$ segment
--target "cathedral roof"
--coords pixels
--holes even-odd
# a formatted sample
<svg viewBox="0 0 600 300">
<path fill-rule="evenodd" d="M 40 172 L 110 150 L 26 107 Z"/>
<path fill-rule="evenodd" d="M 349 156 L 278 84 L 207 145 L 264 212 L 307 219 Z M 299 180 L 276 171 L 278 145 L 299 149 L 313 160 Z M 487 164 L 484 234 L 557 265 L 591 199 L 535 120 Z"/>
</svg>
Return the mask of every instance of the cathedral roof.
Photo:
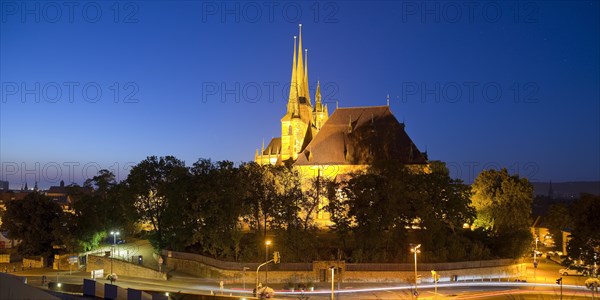
<svg viewBox="0 0 600 300">
<path fill-rule="evenodd" d="M 268 145 L 264 150 L 262 153 L 262 155 L 276 155 L 280 153 L 281 147 L 281 137 L 275 137 L 277 138 L 273 138 Z"/>
<path fill-rule="evenodd" d="M 406 164 L 426 164 L 427 160 L 414 144 L 404 129 L 404 124 L 398 122 L 391 112 L 388 106 L 375 106 L 369 107 L 337 108 L 325 123 L 321 129 L 299 155 L 295 165 L 333 164 L 338 165 L 362 165 L 371 164 L 375 160 L 397 160 Z"/>
</svg>

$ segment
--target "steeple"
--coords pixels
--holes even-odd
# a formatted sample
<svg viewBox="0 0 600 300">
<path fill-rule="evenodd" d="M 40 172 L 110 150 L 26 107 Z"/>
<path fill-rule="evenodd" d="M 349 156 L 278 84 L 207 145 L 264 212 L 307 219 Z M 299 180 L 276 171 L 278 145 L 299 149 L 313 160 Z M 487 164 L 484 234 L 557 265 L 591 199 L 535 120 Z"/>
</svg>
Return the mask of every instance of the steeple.
<svg viewBox="0 0 600 300">
<path fill-rule="evenodd" d="M 296 102 L 298 98 L 297 78 L 297 74 L 296 70 L 297 66 L 296 49 L 296 36 L 294 36 L 293 60 L 292 69 L 292 74 L 290 86 L 290 91 L 287 108 L 287 112 L 291 114 L 295 111 L 296 107 L 295 108 L 294 102 Z"/>
<path fill-rule="evenodd" d="M 297 80 L 296 80 L 298 91 L 298 98 L 303 97 L 305 97 L 304 84 L 303 86 L 304 80 L 304 63 L 302 53 L 302 24 L 299 24 L 299 32 L 298 53 L 298 59 L 296 68 L 297 76 Z"/>
<path fill-rule="evenodd" d="M 312 106 L 310 99 L 309 83 L 308 78 L 308 52 L 307 54 L 308 49 L 305 49 L 305 56 L 304 75 L 304 83 L 303 81 L 304 86 L 303 89 L 305 93 L 306 100 L 309 106 Z"/>
<path fill-rule="evenodd" d="M 315 110 L 318 111 L 322 110 L 321 96 L 320 87 L 320 81 L 318 81 L 317 84 L 317 86 L 315 94 L 315 99 L 316 103 L 315 106 Z"/>
</svg>

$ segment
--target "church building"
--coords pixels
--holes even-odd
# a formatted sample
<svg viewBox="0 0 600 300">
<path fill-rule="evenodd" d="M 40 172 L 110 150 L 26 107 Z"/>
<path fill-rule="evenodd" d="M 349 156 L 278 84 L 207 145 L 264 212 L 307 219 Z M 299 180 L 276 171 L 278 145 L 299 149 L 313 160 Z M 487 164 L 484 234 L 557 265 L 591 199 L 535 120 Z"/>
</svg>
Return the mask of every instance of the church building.
<svg viewBox="0 0 600 300">
<path fill-rule="evenodd" d="M 302 25 L 299 25 L 299 35 L 294 37 L 294 45 L 290 91 L 285 115 L 281 118 L 281 136 L 273 138 L 265 148 L 264 142 L 261 149 L 256 151 L 254 160 L 261 165 L 280 165 L 289 160 L 305 179 L 322 177 L 334 180 L 340 180 L 354 173 L 363 172 L 376 160 L 396 160 L 418 172 L 428 172 L 429 168 L 426 153 L 421 153 L 406 132 L 404 124 L 398 121 L 391 112 L 389 105 L 337 108 L 330 116 L 327 105 L 323 104 L 320 91 L 320 83 L 317 83 L 313 106 L 309 92 L 308 65 L 307 49 L 303 54 L 302 33 Z M 327 225 L 329 216 L 321 212 L 316 220 L 322 225 Z"/>
</svg>

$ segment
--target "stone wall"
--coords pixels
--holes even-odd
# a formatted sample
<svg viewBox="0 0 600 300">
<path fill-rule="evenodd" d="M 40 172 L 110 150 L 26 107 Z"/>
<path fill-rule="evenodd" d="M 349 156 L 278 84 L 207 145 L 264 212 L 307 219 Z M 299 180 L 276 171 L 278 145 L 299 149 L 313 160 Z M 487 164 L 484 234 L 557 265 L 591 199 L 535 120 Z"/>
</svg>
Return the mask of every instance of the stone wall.
<svg viewBox="0 0 600 300">
<path fill-rule="evenodd" d="M 53 265 L 54 266 L 52 266 L 54 270 L 65 270 L 63 271 L 72 270 L 78 270 L 80 266 L 79 261 L 76 262 L 78 263 L 70 264 L 69 262 L 69 258 L 73 256 L 78 256 L 78 254 L 76 253 L 69 253 L 71 254 L 55 255 L 54 254 Z"/>
<path fill-rule="evenodd" d="M 24 268 L 28 269 L 33 268 L 44 268 L 45 266 L 45 262 L 43 257 L 31 257 L 29 258 L 23 258 L 23 262 L 22 263 Z"/>
<path fill-rule="evenodd" d="M 117 260 L 112 260 L 112 272 L 122 276 L 129 276 L 146 278 L 167 280 L 167 274 L 159 271 L 123 261 Z M 111 258 L 99 256 L 88 255 L 87 258 L 86 271 L 91 272 L 92 270 L 103 269 L 106 275 L 110 274 L 111 270 Z"/>
<path fill-rule="evenodd" d="M 478 280 L 521 277 L 525 275 L 525 263 L 520 263 L 506 266 L 448 270 L 436 272 L 440 275 L 440 281 L 467 280 Z M 407 283 L 414 282 L 414 271 L 348 271 L 342 274 L 342 282 L 363 282 L 367 283 L 396 282 L 405 282 Z M 421 278 L 420 282 L 424 282 L 433 283 L 431 270 L 424 271 L 420 269 L 416 274 Z"/>
<path fill-rule="evenodd" d="M 348 264 L 342 261 L 320 261 L 312 263 L 312 269 L 285 270 L 276 265 L 271 265 L 268 274 L 268 283 L 290 283 L 331 282 L 331 267 L 336 267 L 335 279 L 344 282 L 414 282 L 414 271 L 412 271 L 412 264 L 384 264 L 389 267 L 399 268 L 399 270 L 375 270 L 376 264 L 352 264 L 352 270 L 348 271 Z M 424 282 L 432 282 L 430 269 L 436 269 L 441 277 L 439 281 L 462 280 L 473 280 L 505 278 L 511 278 L 523 276 L 525 272 L 525 264 L 510 260 L 495 260 L 491 261 L 481 261 L 438 264 L 420 264 L 418 273 Z M 199 277 L 219 279 L 227 283 L 242 283 L 251 284 L 256 282 L 256 264 L 250 263 L 246 265 L 240 264 L 236 265 L 237 270 L 230 268 L 231 262 L 221 262 L 228 268 L 206 265 L 217 260 L 207 259 L 199 255 L 189 255 L 185 253 L 177 253 L 173 252 L 165 255 L 168 268 Z M 264 266 L 259 273 L 259 282 L 264 282 L 265 278 Z M 246 271 L 242 270 L 246 267 Z"/>
</svg>

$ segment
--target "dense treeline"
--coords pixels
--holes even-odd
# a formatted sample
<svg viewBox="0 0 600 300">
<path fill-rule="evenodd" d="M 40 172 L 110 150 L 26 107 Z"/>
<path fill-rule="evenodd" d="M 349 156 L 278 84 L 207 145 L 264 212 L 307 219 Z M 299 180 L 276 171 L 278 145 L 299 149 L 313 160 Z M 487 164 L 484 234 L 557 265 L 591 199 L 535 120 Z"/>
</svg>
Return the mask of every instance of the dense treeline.
<svg viewBox="0 0 600 300">
<path fill-rule="evenodd" d="M 600 263 L 600 257 L 598 253 L 600 246 L 600 217 L 600 195 L 593 195 L 583 193 L 580 198 L 573 201 L 566 201 L 557 203 L 549 207 L 546 217 L 546 222 L 551 234 L 555 237 L 555 241 L 562 245 L 562 232 L 565 231 L 570 239 L 567 245 L 567 252 L 570 258 L 562 262 L 566 265 L 577 264 L 591 265 Z"/>
<path fill-rule="evenodd" d="M 12 238 L 24 240 L 19 249 L 25 254 L 47 254 L 51 245 L 61 245 L 68 251 L 82 251 L 96 248 L 109 231 L 117 229 L 133 234 L 144 234 L 156 248 L 199 253 L 221 259 L 240 261 L 258 261 L 264 258 L 264 239 L 273 239 L 273 249 L 280 251 L 284 261 L 305 262 L 328 259 L 341 259 L 353 262 L 410 262 L 410 244 L 422 244 L 422 260 L 434 262 L 483 259 L 497 257 L 519 257 L 529 246 L 531 236 L 528 232 L 532 194 L 531 185 L 524 179 L 509 175 L 506 170 L 482 172 L 471 187 L 451 178 L 443 162 L 432 162 L 430 173 L 412 172 L 400 164 L 389 162 L 374 164 L 365 174 L 357 174 L 344 181 L 333 181 L 320 177 L 304 179 L 290 166 L 261 166 L 254 163 L 235 164 L 231 162 L 201 159 L 189 166 L 173 156 L 159 157 L 151 156 L 134 166 L 126 180 L 117 183 L 112 173 L 103 170 L 80 186 L 72 185 L 68 187 L 74 200 L 72 212 L 61 212 L 57 205 L 42 195 L 33 193 L 24 201 L 9 202 L 3 217 L 2 230 L 6 230 Z M 318 213 L 329 213 L 333 224 L 328 230 L 318 229 L 315 218 Z M 48 221 L 30 232 L 22 225 L 42 216 Z M 36 205 L 41 205 L 39 216 L 19 213 L 24 210 L 36 211 Z M 49 238 L 38 243 L 32 239 L 43 231 Z M 323 198 L 333 199 L 325 206 Z M 520 222 L 509 222 L 517 216 Z M 465 225 L 478 224 L 477 229 Z"/>
</svg>

